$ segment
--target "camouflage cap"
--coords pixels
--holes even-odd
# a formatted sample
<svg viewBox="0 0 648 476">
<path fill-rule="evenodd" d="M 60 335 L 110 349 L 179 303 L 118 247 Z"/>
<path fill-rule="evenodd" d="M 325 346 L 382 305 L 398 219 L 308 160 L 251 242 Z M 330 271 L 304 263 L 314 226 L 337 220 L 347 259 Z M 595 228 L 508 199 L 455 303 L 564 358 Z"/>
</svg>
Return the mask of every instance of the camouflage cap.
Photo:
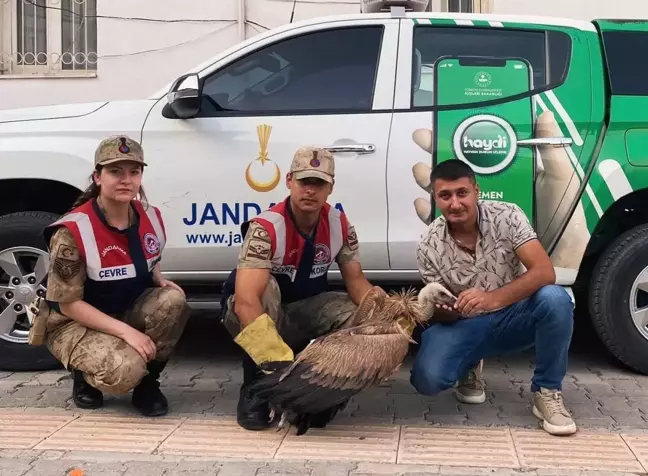
<svg viewBox="0 0 648 476">
<path fill-rule="evenodd" d="M 116 135 L 103 140 L 96 149 L 95 156 L 95 166 L 100 165 L 104 166 L 108 164 L 126 160 L 140 163 L 145 166 L 143 150 L 140 144 L 136 141 L 124 135 Z"/>
<path fill-rule="evenodd" d="M 325 149 L 312 147 L 304 147 L 297 150 L 294 156 L 291 166 L 290 171 L 297 180 L 310 177 L 319 178 L 333 184 L 335 164 L 333 155 Z"/>
</svg>

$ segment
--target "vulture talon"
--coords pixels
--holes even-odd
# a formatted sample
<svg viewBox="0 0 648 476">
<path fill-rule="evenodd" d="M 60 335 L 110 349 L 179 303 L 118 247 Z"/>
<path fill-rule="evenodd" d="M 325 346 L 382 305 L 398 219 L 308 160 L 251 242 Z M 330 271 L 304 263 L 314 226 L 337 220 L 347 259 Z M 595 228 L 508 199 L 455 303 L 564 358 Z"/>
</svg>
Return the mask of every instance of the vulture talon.
<svg viewBox="0 0 648 476">
<path fill-rule="evenodd" d="M 284 412 L 282 412 L 278 426 L 277 432 L 283 430 L 287 419 L 287 414 Z"/>
</svg>

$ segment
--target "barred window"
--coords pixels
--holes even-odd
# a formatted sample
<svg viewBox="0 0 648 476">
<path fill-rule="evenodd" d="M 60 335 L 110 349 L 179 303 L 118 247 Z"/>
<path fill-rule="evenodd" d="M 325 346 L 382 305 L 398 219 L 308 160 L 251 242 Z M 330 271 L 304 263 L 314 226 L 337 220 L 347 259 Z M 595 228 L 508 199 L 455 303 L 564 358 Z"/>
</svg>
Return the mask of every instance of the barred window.
<svg viewBox="0 0 648 476">
<path fill-rule="evenodd" d="M 492 9 L 491 0 L 440 0 L 441 7 L 441 11 L 445 11 L 455 13 L 490 13 Z M 433 0 L 429 3 L 433 5 Z"/>
<path fill-rule="evenodd" d="M 475 13 L 475 0 L 448 0 L 448 12 Z"/>
<path fill-rule="evenodd" d="M 68 74 L 94 72 L 97 66 L 97 41 L 96 0 L 0 0 L 0 75 L 36 75 L 64 73 Z"/>
</svg>

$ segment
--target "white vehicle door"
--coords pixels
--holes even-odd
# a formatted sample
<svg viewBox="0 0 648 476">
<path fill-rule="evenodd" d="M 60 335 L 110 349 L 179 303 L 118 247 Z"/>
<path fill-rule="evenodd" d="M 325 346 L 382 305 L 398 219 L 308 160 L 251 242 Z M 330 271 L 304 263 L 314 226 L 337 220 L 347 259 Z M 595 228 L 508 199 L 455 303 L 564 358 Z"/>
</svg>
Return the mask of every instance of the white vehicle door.
<svg viewBox="0 0 648 476">
<path fill-rule="evenodd" d="M 143 147 L 149 164 L 144 177 L 144 188 L 152 203 L 160 207 L 169 236 L 162 269 L 176 277 L 185 272 L 200 272 L 201 277 L 222 279 L 235 267 L 241 241 L 240 224 L 288 196 L 285 178 L 295 151 L 302 146 L 323 146 L 333 152 L 336 160 L 336 182 L 329 203 L 343 209 L 356 228 L 360 243 L 363 268 L 370 270 L 389 269 L 387 241 L 386 159 L 392 113 L 398 34 L 398 19 L 364 19 L 333 21 L 286 30 L 262 37 L 199 73 L 202 90 L 201 111 L 194 117 L 186 120 L 169 118 L 167 100 L 161 99 L 151 111 L 142 131 Z"/>
</svg>

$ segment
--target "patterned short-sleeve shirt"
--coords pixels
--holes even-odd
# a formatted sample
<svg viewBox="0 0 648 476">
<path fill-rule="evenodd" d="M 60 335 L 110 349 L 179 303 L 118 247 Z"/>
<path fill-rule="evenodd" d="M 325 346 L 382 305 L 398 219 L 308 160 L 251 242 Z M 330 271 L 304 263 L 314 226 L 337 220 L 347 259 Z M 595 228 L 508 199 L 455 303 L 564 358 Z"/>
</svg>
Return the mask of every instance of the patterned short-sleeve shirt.
<svg viewBox="0 0 648 476">
<path fill-rule="evenodd" d="M 445 220 L 442 216 L 432 222 L 423 236 L 417 248 L 418 268 L 425 283 L 439 282 L 456 295 L 469 288 L 475 288 L 485 291 L 491 291 L 505 285 L 526 271 L 516 253 L 518 248 L 529 241 L 538 238 L 523 211 L 515 204 L 496 201 L 478 201 L 478 212 L 479 235 L 474 254 L 460 246 L 450 234 Z"/>
</svg>

